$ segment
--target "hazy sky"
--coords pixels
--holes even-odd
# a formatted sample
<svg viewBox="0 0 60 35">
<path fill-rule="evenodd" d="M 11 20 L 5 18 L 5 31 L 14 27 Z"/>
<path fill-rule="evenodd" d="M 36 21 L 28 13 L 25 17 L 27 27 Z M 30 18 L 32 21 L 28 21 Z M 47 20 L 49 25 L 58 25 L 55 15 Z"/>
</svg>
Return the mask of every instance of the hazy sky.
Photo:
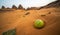
<svg viewBox="0 0 60 35">
<path fill-rule="evenodd" d="M 5 7 L 10 7 L 11 9 L 12 5 L 14 5 L 18 6 L 20 3 L 24 8 L 31 7 L 38 7 L 46 5 L 54 1 L 57 1 L 55 0 L 0 0 L 0 9 L 3 4 Z"/>
</svg>

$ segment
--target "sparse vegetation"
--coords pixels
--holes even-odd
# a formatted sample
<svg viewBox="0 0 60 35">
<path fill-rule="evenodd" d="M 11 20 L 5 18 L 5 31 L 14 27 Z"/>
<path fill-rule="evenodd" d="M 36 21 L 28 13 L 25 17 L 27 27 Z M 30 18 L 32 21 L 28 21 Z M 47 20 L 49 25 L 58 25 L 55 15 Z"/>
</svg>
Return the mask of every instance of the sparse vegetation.
<svg viewBox="0 0 60 35">
<path fill-rule="evenodd" d="M 8 30 L 7 32 L 3 32 L 3 35 L 16 35 L 16 29 L 11 29 L 13 30 Z"/>
</svg>

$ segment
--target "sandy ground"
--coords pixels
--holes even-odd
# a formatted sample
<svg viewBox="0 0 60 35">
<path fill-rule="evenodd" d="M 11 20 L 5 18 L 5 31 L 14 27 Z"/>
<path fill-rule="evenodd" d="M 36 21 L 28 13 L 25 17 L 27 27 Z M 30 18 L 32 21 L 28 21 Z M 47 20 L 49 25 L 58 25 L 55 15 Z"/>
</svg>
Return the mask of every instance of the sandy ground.
<svg viewBox="0 0 60 35">
<path fill-rule="evenodd" d="M 10 12 L 6 11 L 7 12 L 3 11 L 5 12 L 0 12 L 0 35 L 2 35 L 2 33 L 11 29 L 17 28 L 16 29 L 16 35 L 60 35 L 60 12 L 59 8 L 45 8 L 47 9 L 35 10 L 30 10 L 26 11 L 24 10 L 20 10 L 8 11 Z M 41 29 L 37 29 L 33 27 L 34 21 L 37 19 L 43 19 L 41 20 L 45 21 L 45 27 Z M 27 16 L 26 13 L 29 12 L 29 14 Z M 51 14 L 48 13 L 51 12 Z M 41 15 L 46 15 L 44 16 Z"/>
</svg>

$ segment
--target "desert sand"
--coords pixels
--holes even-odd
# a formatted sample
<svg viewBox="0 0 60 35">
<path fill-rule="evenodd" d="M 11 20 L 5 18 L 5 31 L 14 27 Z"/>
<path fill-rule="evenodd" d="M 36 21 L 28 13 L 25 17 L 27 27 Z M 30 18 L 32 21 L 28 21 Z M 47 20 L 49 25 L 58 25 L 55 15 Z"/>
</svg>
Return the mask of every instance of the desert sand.
<svg viewBox="0 0 60 35">
<path fill-rule="evenodd" d="M 7 11 L 3 11 L 1 12 L 0 10 L 0 35 L 2 35 L 2 33 L 7 31 L 11 29 L 16 29 L 16 35 L 60 35 L 60 9 L 59 11 L 60 8 L 56 8 L 52 7 L 54 8 L 46 8 L 38 10 L 26 10 L 28 11 L 22 10 L 17 10 Z M 45 24 L 44 28 L 40 29 L 37 29 L 33 27 L 34 22 L 36 19 L 40 19 L 44 21 L 45 23 Z M 27 13 L 28 13 L 28 14 L 27 15 Z"/>
</svg>

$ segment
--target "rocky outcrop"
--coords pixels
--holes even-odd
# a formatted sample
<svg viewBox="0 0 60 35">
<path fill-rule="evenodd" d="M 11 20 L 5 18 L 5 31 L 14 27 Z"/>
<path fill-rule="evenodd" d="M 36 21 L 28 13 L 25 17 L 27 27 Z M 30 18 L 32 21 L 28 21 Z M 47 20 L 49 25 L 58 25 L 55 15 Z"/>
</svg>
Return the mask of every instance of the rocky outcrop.
<svg viewBox="0 0 60 35">
<path fill-rule="evenodd" d="M 31 9 L 38 10 L 45 8 L 57 7 L 60 7 L 60 0 L 58 0 L 53 2 L 52 2 L 45 6 L 41 7 L 35 7 L 27 8 L 27 10 L 33 10 Z"/>
<path fill-rule="evenodd" d="M 13 4 L 12 9 L 16 9 L 18 8 L 14 5 Z"/>
<path fill-rule="evenodd" d="M 60 7 L 60 1 L 57 1 L 53 2 L 47 5 L 47 7 Z"/>
<path fill-rule="evenodd" d="M 27 10 L 39 10 L 39 7 L 30 7 L 32 8 L 27 8 Z"/>
<path fill-rule="evenodd" d="M 2 6 L 1 9 L 5 9 L 5 6 Z"/>
<path fill-rule="evenodd" d="M 20 5 L 19 4 L 18 9 L 24 9 L 22 5 Z"/>
<path fill-rule="evenodd" d="M 47 5 L 43 7 L 40 8 L 45 8 L 56 7 L 60 7 L 60 0 L 57 0 L 57 1 L 50 3 Z"/>
</svg>

